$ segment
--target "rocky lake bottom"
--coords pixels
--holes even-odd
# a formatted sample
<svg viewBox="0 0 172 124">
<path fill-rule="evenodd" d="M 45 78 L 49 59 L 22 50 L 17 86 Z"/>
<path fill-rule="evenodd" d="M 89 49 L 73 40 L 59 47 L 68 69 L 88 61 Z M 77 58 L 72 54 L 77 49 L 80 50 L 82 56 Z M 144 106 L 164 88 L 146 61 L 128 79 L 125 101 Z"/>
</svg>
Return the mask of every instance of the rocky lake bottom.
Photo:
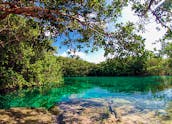
<svg viewBox="0 0 172 124">
<path fill-rule="evenodd" d="M 68 102 L 62 102 L 56 105 L 49 109 L 49 111 L 45 110 L 46 109 L 20 108 L 13 108 L 6 110 L 0 110 L 0 122 L 3 124 L 171 124 L 172 122 L 172 107 L 169 107 L 167 111 L 159 109 L 160 110 L 141 109 L 135 106 L 129 101 L 128 101 L 121 99 L 112 99 L 110 104 L 107 100 L 103 99 L 87 99 L 83 100 L 73 99 L 72 101 Z"/>
</svg>

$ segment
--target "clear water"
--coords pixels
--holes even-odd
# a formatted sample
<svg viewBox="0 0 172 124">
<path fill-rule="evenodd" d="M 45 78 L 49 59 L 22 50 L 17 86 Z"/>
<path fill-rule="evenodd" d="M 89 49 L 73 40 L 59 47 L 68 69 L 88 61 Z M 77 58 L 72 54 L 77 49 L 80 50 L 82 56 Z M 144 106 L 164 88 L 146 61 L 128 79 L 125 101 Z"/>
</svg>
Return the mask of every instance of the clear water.
<svg viewBox="0 0 172 124">
<path fill-rule="evenodd" d="M 164 109 L 169 106 L 172 102 L 172 77 L 168 76 L 162 76 L 164 77 L 156 76 L 151 77 L 76 77 L 64 78 L 63 86 L 57 87 L 34 87 L 36 88 L 18 90 L 4 95 L 0 95 L 0 108 L 23 107 L 42 107 L 49 108 L 54 105 L 60 102 L 68 101 L 69 102 L 74 99 L 80 100 L 85 99 L 90 99 L 99 98 L 104 99 L 108 101 L 115 100 L 119 105 L 124 103 L 118 101 L 128 101 L 134 105 L 138 108 L 143 109 Z"/>
</svg>

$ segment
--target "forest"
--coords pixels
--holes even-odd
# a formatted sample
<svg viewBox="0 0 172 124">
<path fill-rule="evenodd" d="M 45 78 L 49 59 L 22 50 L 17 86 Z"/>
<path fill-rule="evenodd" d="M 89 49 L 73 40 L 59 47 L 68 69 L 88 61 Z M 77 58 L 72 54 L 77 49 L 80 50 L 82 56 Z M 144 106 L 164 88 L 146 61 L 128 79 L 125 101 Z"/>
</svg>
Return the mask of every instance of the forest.
<svg viewBox="0 0 172 124">
<path fill-rule="evenodd" d="M 170 41 L 172 37 L 171 27 L 171 1 L 168 0 L 157 7 L 156 1 L 152 0 L 150 2 L 140 3 L 133 0 L 129 1 L 126 0 L 122 1 L 115 0 L 108 4 L 107 1 L 101 0 L 99 1 L 95 0 L 91 1 L 73 0 L 68 1 L 64 0 L 55 1 L 53 2 L 48 0 L 42 1 L 22 1 L 14 0 L 8 1 L 0 0 L 0 90 L 26 87 L 39 86 L 49 84 L 59 84 L 62 77 L 75 76 L 138 76 L 161 75 L 172 75 L 172 44 Z M 158 41 L 162 44 L 161 50 L 155 51 L 150 51 L 145 49 L 145 40 L 141 35 L 136 33 L 138 30 L 143 31 L 144 29 L 144 22 L 137 25 L 130 22 L 124 24 L 117 21 L 121 14 L 122 8 L 130 4 L 137 15 L 145 19 L 149 19 L 150 12 L 154 16 L 156 21 L 163 27 L 167 29 L 167 31 L 163 38 Z M 90 63 L 74 56 L 68 58 L 57 56 L 56 55 L 59 49 L 52 45 L 54 38 L 62 35 L 66 37 L 66 39 L 62 44 L 74 51 L 81 51 L 84 47 L 85 52 L 93 52 L 101 48 L 105 50 L 104 56 L 113 55 L 113 57 L 109 58 L 105 61 L 97 64 Z M 116 30 L 112 32 L 108 32 L 104 29 L 104 25 L 109 22 L 113 22 L 115 26 Z M 71 39 L 70 34 L 75 32 L 78 37 Z M 89 15 L 93 13 L 97 13 L 94 18 Z M 156 6 L 154 12 L 150 8 Z M 50 32 L 48 37 L 45 32 Z M 85 51 L 86 46 L 88 49 Z"/>
<path fill-rule="evenodd" d="M 78 76 L 159 76 L 157 75 L 161 76 L 165 75 L 168 76 L 172 75 L 171 62 L 171 58 L 165 58 L 165 59 L 159 56 L 153 55 L 149 53 L 149 54 L 145 56 L 146 58 L 129 57 L 123 58 L 118 58 L 108 59 L 105 61 L 97 64 L 88 62 L 80 59 L 69 58 L 63 57 L 59 57 L 57 58 L 61 64 L 60 63 L 61 67 L 63 76 L 67 77 Z"/>
</svg>

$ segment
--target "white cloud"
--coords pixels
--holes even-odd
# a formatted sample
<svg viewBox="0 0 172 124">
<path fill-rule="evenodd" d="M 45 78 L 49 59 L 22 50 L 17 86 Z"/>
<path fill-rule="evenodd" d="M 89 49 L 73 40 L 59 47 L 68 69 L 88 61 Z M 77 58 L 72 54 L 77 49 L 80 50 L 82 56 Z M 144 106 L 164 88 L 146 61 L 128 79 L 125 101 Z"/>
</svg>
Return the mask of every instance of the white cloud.
<svg viewBox="0 0 172 124">
<path fill-rule="evenodd" d="M 68 54 L 65 52 L 64 52 L 59 56 L 68 57 Z"/>
<path fill-rule="evenodd" d="M 129 6 L 125 7 L 124 8 L 122 11 L 122 17 L 120 21 L 124 22 L 124 23 L 129 21 L 135 23 L 139 21 L 139 19 L 137 15 L 134 15 L 136 14 L 132 11 L 131 6 L 130 4 Z"/>
<path fill-rule="evenodd" d="M 141 35 L 145 38 L 146 38 L 145 45 L 146 45 L 146 49 L 151 50 L 155 49 L 153 48 L 159 49 L 161 48 L 161 44 L 159 43 L 157 43 L 156 40 L 157 41 L 161 38 L 162 38 L 165 33 L 166 33 L 166 29 L 164 28 L 160 28 L 160 31 L 157 30 L 156 27 L 161 25 L 157 25 L 155 21 L 154 23 L 151 23 L 146 26 L 146 32 Z M 155 42 L 156 42 L 156 45 L 155 43 L 154 45 Z"/>
<path fill-rule="evenodd" d="M 76 52 L 72 51 L 68 50 L 65 52 L 64 52 L 58 56 L 68 57 L 71 55 L 75 55 L 78 56 L 83 59 L 87 56 L 86 55 L 84 52 L 74 51 Z M 70 55 L 67 53 L 70 51 Z"/>
<path fill-rule="evenodd" d="M 45 36 L 50 36 L 51 32 L 50 34 L 50 31 L 45 31 L 44 34 L 45 32 Z"/>
<path fill-rule="evenodd" d="M 86 57 L 86 54 L 82 52 L 77 52 L 74 54 L 72 55 L 76 55 L 83 59 Z"/>
<path fill-rule="evenodd" d="M 78 51 L 74 53 L 75 52 L 71 52 L 70 56 L 71 55 L 76 55 L 80 57 L 82 59 L 89 62 L 94 63 L 99 63 L 105 61 L 106 59 L 104 56 L 104 52 L 105 51 L 102 50 L 92 53 L 87 54 L 83 52 L 78 52 Z M 69 55 L 70 54 L 66 53 L 70 50 L 66 50 L 68 51 L 66 52 L 61 53 L 63 54 L 58 54 L 58 56 L 69 57 Z"/>
<path fill-rule="evenodd" d="M 97 63 L 95 64 L 102 62 L 106 60 L 106 59 L 103 54 L 99 53 L 93 53 L 90 55 L 86 56 L 84 60 L 85 60 L 92 63 Z"/>
<path fill-rule="evenodd" d="M 82 59 L 92 63 L 99 63 L 105 61 L 106 59 L 104 56 L 104 50 L 102 49 L 98 50 L 100 51 L 96 51 L 92 53 L 85 54 L 85 57 Z"/>
<path fill-rule="evenodd" d="M 153 22 L 151 22 L 146 25 L 145 26 L 146 31 L 143 33 L 138 33 L 146 39 L 145 43 L 146 49 L 151 50 L 155 49 L 153 48 L 160 49 L 161 45 L 162 44 L 158 43 L 154 44 L 155 42 L 161 38 L 163 38 L 161 37 L 165 34 L 166 30 L 167 29 L 162 28 L 160 24 L 158 24 L 155 22 L 155 18 L 153 17 L 151 18 L 154 20 L 150 20 Z M 122 12 L 123 15 L 122 16 L 121 21 L 125 23 L 125 22 L 130 21 L 134 23 L 135 23 L 139 22 L 139 20 L 138 16 L 134 14 L 135 13 L 131 10 L 131 6 L 128 6 L 127 8 L 126 6 Z M 156 29 L 157 27 L 160 28 L 160 31 L 159 31 Z"/>
</svg>

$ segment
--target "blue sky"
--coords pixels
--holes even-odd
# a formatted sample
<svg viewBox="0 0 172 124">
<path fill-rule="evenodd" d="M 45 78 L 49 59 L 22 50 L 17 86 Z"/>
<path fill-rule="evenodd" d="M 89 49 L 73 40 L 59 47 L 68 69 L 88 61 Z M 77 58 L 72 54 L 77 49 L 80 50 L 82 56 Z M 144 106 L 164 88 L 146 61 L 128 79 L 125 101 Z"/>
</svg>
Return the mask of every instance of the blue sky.
<svg viewBox="0 0 172 124">
<path fill-rule="evenodd" d="M 160 49 L 160 44 L 156 43 L 157 44 L 153 44 L 156 40 L 160 39 L 166 31 L 167 30 L 163 28 L 154 21 L 154 18 L 151 23 L 147 24 L 145 28 L 146 28 L 146 31 L 143 33 L 138 33 L 141 35 L 146 39 L 145 43 L 146 47 L 146 49 L 151 50 L 155 49 L 153 48 Z M 105 56 L 104 58 L 104 53 L 103 49 L 99 49 L 101 50 L 91 53 L 89 53 L 87 54 L 81 51 L 79 52 L 74 53 L 79 56 L 84 60 L 95 63 L 98 63 L 106 60 Z M 135 23 L 139 21 L 139 19 L 136 15 L 135 16 L 133 11 L 132 13 L 131 7 L 125 7 L 123 11 L 122 12 L 122 16 L 120 20 L 125 23 L 126 22 L 128 21 L 135 22 Z M 61 41 L 63 41 L 65 37 L 63 36 L 57 38 L 55 43 L 52 45 L 60 47 L 61 46 L 61 49 L 58 49 L 58 56 L 62 56 L 66 57 L 69 55 L 67 54 L 68 48 L 66 46 L 62 45 L 61 45 Z M 112 24 L 107 24 L 108 27 L 110 27 L 110 30 L 113 30 L 114 26 L 113 28 Z M 71 34 L 72 39 L 73 38 L 78 37 L 76 34 Z M 160 31 L 156 30 L 157 25 L 161 29 Z"/>
</svg>

